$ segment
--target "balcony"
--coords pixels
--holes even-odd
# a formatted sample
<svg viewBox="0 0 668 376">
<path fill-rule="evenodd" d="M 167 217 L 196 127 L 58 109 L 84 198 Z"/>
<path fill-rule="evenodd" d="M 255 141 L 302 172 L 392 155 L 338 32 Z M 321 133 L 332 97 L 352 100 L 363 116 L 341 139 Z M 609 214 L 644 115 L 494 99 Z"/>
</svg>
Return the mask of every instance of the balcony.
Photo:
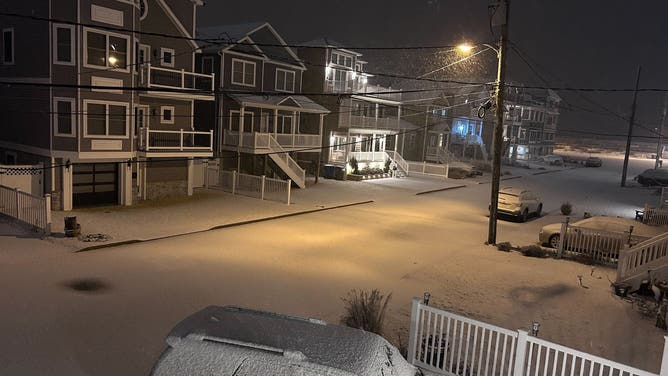
<svg viewBox="0 0 668 376">
<path fill-rule="evenodd" d="M 155 67 L 148 64 L 140 68 L 140 85 L 149 89 L 158 89 L 148 92 L 153 96 L 160 96 L 164 97 L 185 99 L 214 100 L 215 82 L 215 74 L 205 74 L 190 72 L 183 70 L 171 69 L 160 67 Z"/>
<path fill-rule="evenodd" d="M 138 148 L 140 152 L 144 152 L 148 156 L 169 156 L 176 155 L 209 157 L 213 156 L 213 131 L 208 131 L 172 130 L 154 130 L 146 127 L 140 129 Z"/>
<path fill-rule="evenodd" d="M 355 115 L 351 115 L 349 127 L 371 129 L 386 129 L 399 130 L 399 119 L 395 117 L 371 117 Z M 343 124 L 344 127 L 347 124 Z"/>
<path fill-rule="evenodd" d="M 314 134 L 298 134 L 300 133 L 291 134 L 259 132 L 244 132 L 240 134 L 239 132 L 225 129 L 224 132 L 223 146 L 228 150 L 235 150 L 238 146 L 241 151 L 245 152 L 261 154 L 270 152 L 272 147 L 272 138 L 285 150 L 289 151 L 313 148 L 320 148 L 322 143 L 320 135 Z"/>
</svg>

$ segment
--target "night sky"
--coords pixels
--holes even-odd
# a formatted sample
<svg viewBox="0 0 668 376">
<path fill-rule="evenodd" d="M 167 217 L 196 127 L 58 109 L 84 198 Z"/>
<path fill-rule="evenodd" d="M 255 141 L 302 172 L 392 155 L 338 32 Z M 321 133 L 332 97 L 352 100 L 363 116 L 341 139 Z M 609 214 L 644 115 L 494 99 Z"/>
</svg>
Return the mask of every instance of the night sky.
<svg viewBox="0 0 668 376">
<path fill-rule="evenodd" d="M 668 31 L 667 21 L 668 2 L 655 0 L 633 2 L 620 0 L 568 0 L 556 1 L 534 0 L 512 0 L 509 39 L 516 44 L 550 86 L 633 88 L 638 64 L 642 65 L 641 87 L 668 87 Z M 386 0 L 360 1 L 342 0 L 329 2 L 310 0 L 248 0 L 236 2 L 209 0 L 199 13 L 199 24 L 203 26 L 260 21 L 269 21 L 289 43 L 298 43 L 324 36 L 348 45 L 363 46 L 450 45 L 464 41 L 491 42 L 495 40 L 490 31 L 488 20 L 488 0 Z M 563 109 L 558 129 L 592 131 L 613 134 L 625 134 L 629 123 L 614 117 Z M 591 100 L 627 117 L 630 113 L 632 93 L 597 94 L 585 92 L 586 98 L 574 93 L 558 92 L 568 104 L 601 112 L 606 112 Z M 411 73 L 416 76 L 426 72 L 420 64 L 406 64 L 406 55 L 396 51 L 364 54 L 370 62 L 368 69 L 391 73 Z M 637 121 L 650 127 L 658 126 L 665 93 L 640 93 L 639 98 Z M 543 81 L 533 73 L 514 51 L 510 51 L 508 62 L 508 79 L 530 85 L 545 85 Z M 494 53 L 476 62 L 483 68 L 476 70 L 477 81 L 494 78 L 496 68 Z M 472 78 L 463 73 L 452 70 L 437 78 Z M 649 134 L 638 128 L 637 135 Z M 396 60 L 397 65 L 387 64 Z"/>
</svg>

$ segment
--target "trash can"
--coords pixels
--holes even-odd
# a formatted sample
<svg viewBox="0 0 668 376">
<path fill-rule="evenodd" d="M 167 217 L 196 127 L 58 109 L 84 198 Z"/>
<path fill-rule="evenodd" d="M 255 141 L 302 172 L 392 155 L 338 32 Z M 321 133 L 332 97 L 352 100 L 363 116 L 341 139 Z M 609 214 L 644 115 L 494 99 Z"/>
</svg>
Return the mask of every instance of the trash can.
<svg viewBox="0 0 668 376">
<path fill-rule="evenodd" d="M 323 177 L 329 179 L 334 179 L 335 177 L 336 171 L 336 167 L 335 165 L 327 164 L 325 165 L 324 166 L 324 170 Z"/>
<path fill-rule="evenodd" d="M 68 237 L 75 237 L 81 234 L 81 229 L 80 224 L 77 223 L 77 219 L 76 215 L 71 217 L 66 217 L 64 218 L 65 230 L 65 236 Z"/>
</svg>

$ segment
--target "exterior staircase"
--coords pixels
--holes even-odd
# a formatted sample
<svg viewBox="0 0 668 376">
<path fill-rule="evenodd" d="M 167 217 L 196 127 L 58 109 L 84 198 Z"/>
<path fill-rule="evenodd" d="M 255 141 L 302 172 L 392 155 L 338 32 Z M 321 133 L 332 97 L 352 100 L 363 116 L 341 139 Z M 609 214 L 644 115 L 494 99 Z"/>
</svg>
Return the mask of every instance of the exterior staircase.
<svg viewBox="0 0 668 376">
<path fill-rule="evenodd" d="M 301 188 L 306 188 L 306 183 L 305 170 L 301 168 L 298 164 L 285 150 L 278 142 L 273 135 L 269 134 L 269 141 L 270 157 L 280 169 L 284 171 L 295 184 Z"/>
<path fill-rule="evenodd" d="M 464 169 L 471 168 L 471 164 L 462 161 L 458 158 L 450 151 L 444 147 L 440 147 L 438 153 L 438 162 L 447 165 L 451 168 L 462 168 Z"/>
<path fill-rule="evenodd" d="M 386 150 L 385 152 L 388 158 L 392 161 L 397 165 L 397 172 L 396 177 L 404 177 L 408 176 L 408 172 L 409 168 L 408 162 L 396 151 L 390 151 Z"/>
<path fill-rule="evenodd" d="M 624 285 L 630 287 L 629 291 L 634 291 L 639 288 L 643 280 L 647 280 L 652 284 L 655 279 L 662 280 L 668 280 L 668 232 L 640 243 L 628 249 L 620 251 L 617 268 L 617 276 L 615 284 L 619 286 Z"/>
</svg>

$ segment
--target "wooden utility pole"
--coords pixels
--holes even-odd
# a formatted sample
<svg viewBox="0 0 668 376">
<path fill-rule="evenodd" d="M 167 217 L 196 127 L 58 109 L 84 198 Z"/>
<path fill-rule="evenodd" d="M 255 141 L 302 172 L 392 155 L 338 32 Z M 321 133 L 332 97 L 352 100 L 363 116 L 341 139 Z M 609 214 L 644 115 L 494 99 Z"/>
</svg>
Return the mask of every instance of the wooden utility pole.
<svg viewBox="0 0 668 376">
<path fill-rule="evenodd" d="M 664 130 L 666 114 L 668 109 L 668 94 L 666 94 L 664 106 L 661 118 L 660 125 L 658 129 L 658 134 L 657 149 L 655 161 L 655 169 L 659 168 L 660 161 L 662 160 L 662 139 L 663 135 L 662 134 Z"/>
<path fill-rule="evenodd" d="M 633 129 L 635 121 L 635 115 L 637 102 L 637 98 L 640 78 L 641 71 L 641 67 L 639 64 L 638 68 L 635 88 L 631 115 L 629 123 L 629 127 L 626 147 L 622 173 L 621 186 L 624 187 L 626 183 L 627 172 L 630 154 L 631 142 L 633 135 Z"/>
<path fill-rule="evenodd" d="M 498 52 L 498 68 L 496 98 L 496 123 L 493 134 L 493 141 L 492 148 L 493 154 L 492 177 L 488 237 L 487 244 L 496 244 L 497 222 L 498 198 L 500 184 L 501 162 L 502 154 L 503 132 L 504 101 L 505 91 L 505 59 L 508 33 L 510 6 L 510 0 L 500 0 L 498 6 L 497 12 L 501 11 L 505 11 L 504 20 L 501 25 L 501 34 Z"/>
</svg>

